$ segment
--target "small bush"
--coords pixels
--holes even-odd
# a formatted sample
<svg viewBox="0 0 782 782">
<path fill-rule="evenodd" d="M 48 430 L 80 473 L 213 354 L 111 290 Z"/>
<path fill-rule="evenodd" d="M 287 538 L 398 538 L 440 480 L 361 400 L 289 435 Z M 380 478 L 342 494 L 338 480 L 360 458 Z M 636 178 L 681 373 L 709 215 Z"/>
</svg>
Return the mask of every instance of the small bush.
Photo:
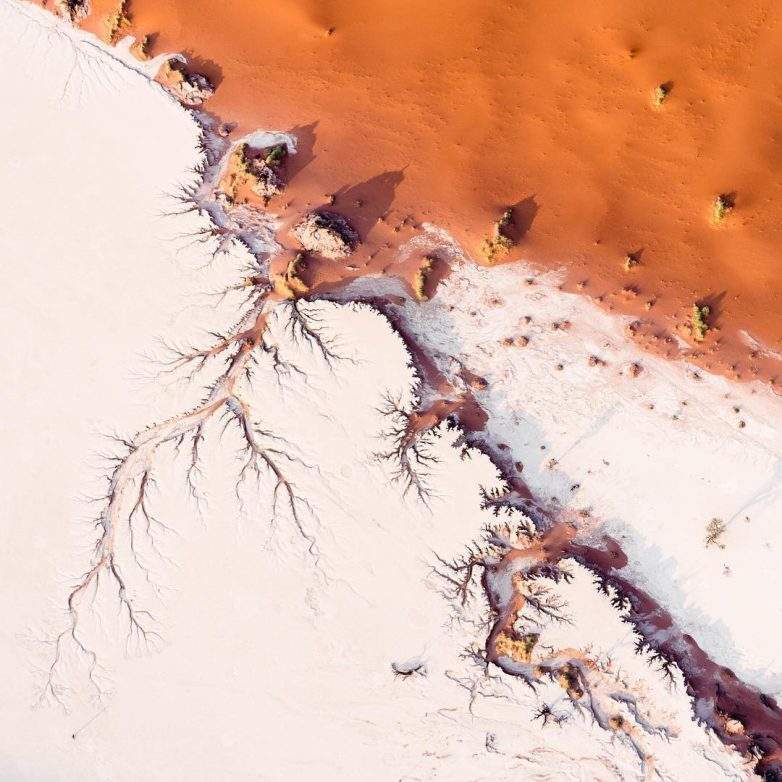
<svg viewBox="0 0 782 782">
<path fill-rule="evenodd" d="M 706 530 L 705 545 L 707 548 L 716 547 L 722 549 L 726 548 L 720 541 L 721 537 L 727 529 L 726 523 L 721 519 L 714 517 L 707 525 Z"/>
<path fill-rule="evenodd" d="M 734 209 L 734 199 L 730 196 L 725 194 L 721 194 L 714 199 L 712 211 L 712 217 L 713 221 L 716 225 L 720 225 L 724 220 L 727 214 Z"/>
<path fill-rule="evenodd" d="M 146 61 L 150 59 L 150 54 L 149 50 L 151 42 L 149 35 L 145 35 L 136 41 L 132 49 L 139 60 Z"/>
<path fill-rule="evenodd" d="M 105 18 L 105 22 L 107 29 L 107 38 L 109 43 L 114 45 L 127 30 L 130 25 L 131 20 L 127 8 L 127 0 L 121 0 L 121 1 L 115 12 Z"/>
<path fill-rule="evenodd" d="M 413 290 L 418 301 L 423 302 L 429 300 L 425 290 L 427 281 L 436 260 L 431 256 L 425 256 L 415 275 L 413 282 Z"/>
<path fill-rule="evenodd" d="M 653 103 L 655 107 L 661 107 L 668 95 L 670 91 L 670 87 L 666 84 L 662 84 L 655 87 L 653 94 Z"/>
<path fill-rule="evenodd" d="M 505 230 L 513 223 L 513 212 L 512 208 L 507 208 L 501 217 L 494 225 L 492 236 L 484 240 L 480 248 L 480 254 L 488 263 L 492 263 L 500 256 L 506 255 L 514 245 L 514 242 Z"/>
<path fill-rule="evenodd" d="M 305 254 L 299 251 L 289 263 L 284 273 L 280 274 L 274 275 L 274 284 L 277 293 L 286 299 L 293 300 L 308 293 L 310 289 L 308 285 L 301 279 L 301 274 L 304 270 L 305 264 Z"/>
<path fill-rule="evenodd" d="M 270 148 L 267 152 L 265 158 L 265 164 L 272 166 L 278 166 L 284 161 L 288 154 L 287 146 L 284 144 L 279 144 Z"/>
<path fill-rule="evenodd" d="M 533 651 L 540 637 L 539 633 L 528 633 L 520 636 L 507 631 L 502 631 L 498 636 L 495 646 L 495 650 L 498 655 L 506 656 L 518 662 L 529 663 L 531 659 Z"/>
<path fill-rule="evenodd" d="M 703 341 L 707 332 L 709 331 L 710 327 L 706 320 L 710 313 L 710 309 L 708 305 L 699 306 L 693 305 L 691 317 L 691 331 L 693 339 L 698 342 Z"/>
<path fill-rule="evenodd" d="M 681 325 L 680 330 L 685 336 L 697 342 L 702 342 L 711 327 L 707 320 L 710 313 L 710 309 L 708 305 L 700 306 L 694 303 L 688 322 Z"/>
</svg>

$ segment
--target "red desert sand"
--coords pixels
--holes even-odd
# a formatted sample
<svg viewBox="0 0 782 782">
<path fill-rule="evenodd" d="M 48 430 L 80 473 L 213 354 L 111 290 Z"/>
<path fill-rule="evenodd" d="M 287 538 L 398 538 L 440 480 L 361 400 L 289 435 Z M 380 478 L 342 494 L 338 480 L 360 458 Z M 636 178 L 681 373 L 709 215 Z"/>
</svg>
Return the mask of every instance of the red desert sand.
<svg viewBox="0 0 782 782">
<path fill-rule="evenodd" d="M 147 53 L 185 52 L 193 70 L 208 77 L 217 90 L 203 107 L 234 127 L 234 137 L 258 128 L 294 131 L 301 150 L 287 162 L 288 188 L 268 206 L 286 217 L 287 228 L 309 209 L 331 203 L 356 226 L 364 242 L 351 260 L 355 269 L 329 260 L 307 263 L 308 286 L 334 286 L 349 276 L 385 271 L 413 281 L 420 258 L 395 265 L 395 249 L 428 221 L 451 232 L 474 256 L 507 206 L 514 206 L 511 234 L 517 246 L 497 263 L 525 258 L 544 268 L 566 267 L 566 288 L 595 297 L 604 307 L 638 318 L 628 331 L 642 345 L 671 358 L 682 354 L 677 334 L 690 342 L 690 359 L 730 377 L 782 382 L 782 366 L 774 353 L 782 348 L 782 321 L 778 318 L 782 135 L 782 8 L 763 2 L 665 4 L 611 0 L 576 5 L 560 0 L 495 2 L 300 0 L 263 4 L 248 0 L 219 4 L 204 0 L 134 0 L 124 5 L 126 32 L 148 37 Z M 118 4 L 97 0 L 83 26 L 108 38 Z M 710 307 L 704 339 L 696 342 L 686 330 L 695 304 Z M 432 288 L 446 270 L 440 269 L 427 283 Z"/>
</svg>

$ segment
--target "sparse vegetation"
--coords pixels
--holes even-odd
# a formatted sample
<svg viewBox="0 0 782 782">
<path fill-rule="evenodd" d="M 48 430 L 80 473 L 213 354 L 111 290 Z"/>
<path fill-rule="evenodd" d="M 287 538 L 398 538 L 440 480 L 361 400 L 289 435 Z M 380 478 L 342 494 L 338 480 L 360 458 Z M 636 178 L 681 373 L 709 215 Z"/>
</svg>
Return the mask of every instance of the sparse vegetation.
<svg viewBox="0 0 782 782">
<path fill-rule="evenodd" d="M 308 293 L 310 289 L 300 276 L 305 267 L 305 254 L 299 251 L 289 263 L 284 273 L 274 275 L 274 283 L 276 292 L 286 299 L 293 300 Z"/>
<path fill-rule="evenodd" d="M 716 517 L 711 519 L 707 525 L 706 530 L 705 544 L 706 548 L 717 547 L 724 550 L 725 546 L 721 541 L 721 538 L 727 528 L 726 523 L 721 519 Z"/>
<path fill-rule="evenodd" d="M 128 4 L 127 0 L 121 0 L 121 1 L 113 14 L 109 14 L 104 20 L 107 30 L 107 40 L 112 45 L 116 44 L 120 37 L 126 33 L 131 23 L 131 19 L 127 9 Z"/>
<path fill-rule="evenodd" d="M 653 105 L 658 108 L 662 106 L 670 91 L 670 87 L 665 84 L 660 84 L 653 90 Z"/>
<path fill-rule="evenodd" d="M 531 659 L 533 651 L 540 637 L 540 633 L 527 633 L 520 635 L 506 631 L 502 631 L 498 636 L 495 645 L 496 654 L 506 656 L 518 662 L 529 663 Z"/>
<path fill-rule="evenodd" d="M 502 216 L 494 225 L 492 236 L 485 239 L 480 248 L 480 254 L 488 263 L 492 263 L 500 256 L 506 255 L 514 245 L 514 242 L 507 232 L 508 227 L 512 225 L 513 219 L 513 212 L 512 208 L 507 208 L 504 212 Z"/>
<path fill-rule="evenodd" d="M 503 229 L 510 225 L 512 222 L 513 216 L 513 212 L 512 208 L 508 208 L 504 211 L 503 215 L 497 223 L 498 228 Z"/>
<path fill-rule="evenodd" d="M 732 211 L 735 205 L 734 200 L 730 195 L 724 194 L 720 194 L 714 199 L 712 211 L 712 219 L 715 225 L 719 225 L 723 223 L 728 213 Z"/>
<path fill-rule="evenodd" d="M 144 35 L 133 44 L 132 51 L 139 60 L 146 61 L 150 59 L 150 55 L 149 51 L 151 40 L 149 35 Z"/>
<path fill-rule="evenodd" d="M 706 320 L 710 313 L 710 309 L 708 305 L 704 305 L 700 306 L 696 304 L 692 307 L 690 319 L 689 330 L 690 335 L 696 342 L 700 342 L 704 340 L 707 332 L 710 330 L 710 326 Z"/>
<path fill-rule="evenodd" d="M 288 154 L 287 146 L 284 144 L 277 144 L 270 148 L 266 153 L 264 160 L 265 163 L 270 166 L 278 166 L 284 161 Z"/>
<path fill-rule="evenodd" d="M 171 57 L 162 67 L 157 80 L 182 104 L 189 107 L 200 106 L 214 94 L 214 85 L 202 74 L 186 71 L 183 63 Z"/>
<path fill-rule="evenodd" d="M 625 258 L 624 265 L 625 270 L 629 271 L 636 267 L 639 263 L 637 256 L 633 254 L 627 254 Z"/>
<path fill-rule="evenodd" d="M 643 733 L 668 735 L 667 725 L 657 724 L 650 714 L 650 704 L 631 690 L 624 676 L 608 658 L 596 656 L 589 651 L 548 643 L 547 629 L 553 625 L 572 622 L 558 584 L 575 578 L 563 555 L 553 555 L 548 545 L 554 532 L 539 534 L 531 518 L 510 509 L 507 489 L 483 490 L 484 507 L 513 516 L 513 521 L 487 525 L 484 538 L 473 542 L 461 557 L 448 561 L 439 556 L 435 572 L 442 580 L 444 593 L 452 602 L 455 617 L 462 621 L 474 621 L 469 611 L 483 590 L 489 613 L 489 636 L 477 659 L 486 667 L 490 662 L 534 690 L 545 680 L 557 683 L 567 696 L 558 714 L 543 701 L 532 718 L 561 724 L 572 713 L 585 713 L 593 717 L 599 725 L 630 745 L 644 762 L 649 762 L 650 754 L 643 737 Z M 629 612 L 633 604 L 605 581 L 598 586 L 618 611 Z M 618 704 L 624 704 L 628 709 L 619 714 Z"/>
<path fill-rule="evenodd" d="M 544 704 L 536 710 L 532 720 L 542 720 L 543 726 L 547 725 L 550 721 L 557 725 L 561 725 L 568 720 L 568 715 L 565 713 L 556 714 L 548 704 Z"/>
<path fill-rule="evenodd" d="M 429 276 L 434 266 L 435 258 L 431 256 L 425 256 L 420 265 L 413 280 L 413 287 L 414 293 L 418 301 L 422 302 L 427 301 L 429 297 L 426 293 L 426 284 Z"/>
<path fill-rule="evenodd" d="M 238 189 L 243 183 L 247 182 L 250 175 L 250 162 L 247 154 L 248 150 L 248 145 L 242 142 L 234 151 L 229 158 L 227 170 L 228 172 L 223 183 L 223 188 L 232 200 L 236 198 Z"/>
<path fill-rule="evenodd" d="M 264 206 L 284 189 L 284 183 L 276 170 L 288 155 L 287 148 L 284 144 L 279 144 L 262 151 L 258 157 L 252 155 L 249 146 L 245 143 L 241 143 L 229 157 L 228 171 L 223 181 L 223 189 L 230 198 L 235 200 L 241 187 L 248 186 L 252 192 L 260 197 Z"/>
</svg>

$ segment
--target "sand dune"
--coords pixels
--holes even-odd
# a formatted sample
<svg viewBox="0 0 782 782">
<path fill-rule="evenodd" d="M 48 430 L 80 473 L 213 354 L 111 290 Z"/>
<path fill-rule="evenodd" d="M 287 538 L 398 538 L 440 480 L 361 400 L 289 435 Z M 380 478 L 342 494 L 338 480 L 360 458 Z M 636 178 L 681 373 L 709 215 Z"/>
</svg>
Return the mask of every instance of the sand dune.
<svg viewBox="0 0 782 782">
<path fill-rule="evenodd" d="M 151 52 L 181 51 L 218 86 L 207 108 L 245 132 L 262 126 L 296 131 L 306 152 L 296 163 L 288 198 L 321 205 L 326 194 L 338 193 L 340 208 L 364 223 L 371 269 L 412 274 L 396 264 L 395 249 L 412 227 L 428 220 L 455 235 L 473 254 L 505 206 L 516 205 L 521 243 L 509 259 L 523 258 L 547 269 L 565 267 L 568 288 L 579 286 L 605 306 L 641 318 L 638 340 L 664 356 L 680 353 L 671 337 L 696 302 L 710 305 L 716 330 L 696 350 L 698 362 L 742 378 L 782 379 L 778 359 L 768 352 L 782 349 L 778 317 L 777 253 L 781 238 L 777 204 L 782 200 L 779 83 L 782 36 L 778 9 L 767 3 L 717 5 L 702 0 L 676 6 L 608 0 L 588 4 L 511 2 L 489 8 L 481 2 L 290 2 L 273 6 L 240 1 L 219 9 L 204 0 L 135 0 L 129 5 L 130 30 L 152 37 Z M 85 27 L 106 36 L 105 17 L 115 11 L 117 3 L 97 0 Z M 736 205 L 720 227 L 712 225 L 714 200 L 727 195 Z M 740 331 L 747 330 L 763 347 L 749 348 Z M 628 254 L 640 261 L 630 274 L 623 268 Z M 656 107 L 655 89 L 665 84 L 665 100 Z M 328 280 L 336 271 L 327 265 L 318 276 Z"/>
</svg>

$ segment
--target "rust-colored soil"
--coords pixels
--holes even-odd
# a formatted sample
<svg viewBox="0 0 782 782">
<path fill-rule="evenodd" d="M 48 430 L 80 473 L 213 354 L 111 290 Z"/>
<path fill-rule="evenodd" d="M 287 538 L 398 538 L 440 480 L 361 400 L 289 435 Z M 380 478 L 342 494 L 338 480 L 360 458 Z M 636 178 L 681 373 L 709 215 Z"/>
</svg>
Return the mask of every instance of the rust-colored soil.
<svg viewBox="0 0 782 782">
<path fill-rule="evenodd" d="M 514 204 L 516 245 L 508 260 L 524 257 L 547 267 L 568 266 L 568 287 L 599 298 L 606 307 L 638 315 L 637 339 L 668 355 L 679 353 L 670 335 L 687 318 L 694 302 L 710 304 L 712 329 L 697 347 L 704 365 L 743 377 L 782 378 L 782 367 L 775 357 L 750 349 L 739 333 L 743 328 L 770 350 L 782 350 L 779 273 L 782 239 L 782 6 L 773 2 L 691 0 L 685 3 L 608 0 L 587 3 L 465 0 L 295 0 L 261 3 L 251 0 L 131 0 L 128 9 L 136 35 L 152 35 L 151 52 L 184 51 L 218 88 L 206 109 L 237 124 L 236 135 L 259 127 L 297 132 L 302 151 L 288 163 L 289 187 L 276 204 L 298 214 L 335 193 L 335 208 L 351 216 L 365 241 L 348 275 L 383 269 L 394 262 L 393 250 L 425 220 L 446 227 L 474 253 L 506 206 Z M 336 282 L 345 275 L 344 263 L 310 264 L 316 283 Z M 713 200 L 720 194 L 735 196 L 735 207 L 719 227 L 711 222 Z M 108 0 L 97 0 L 85 25 L 105 34 L 102 18 L 114 8 Z M 661 106 L 652 105 L 654 88 L 665 83 L 669 92 Z M 418 256 L 397 272 L 411 279 L 421 260 Z M 624 268 L 628 253 L 639 263 Z"/>
</svg>

